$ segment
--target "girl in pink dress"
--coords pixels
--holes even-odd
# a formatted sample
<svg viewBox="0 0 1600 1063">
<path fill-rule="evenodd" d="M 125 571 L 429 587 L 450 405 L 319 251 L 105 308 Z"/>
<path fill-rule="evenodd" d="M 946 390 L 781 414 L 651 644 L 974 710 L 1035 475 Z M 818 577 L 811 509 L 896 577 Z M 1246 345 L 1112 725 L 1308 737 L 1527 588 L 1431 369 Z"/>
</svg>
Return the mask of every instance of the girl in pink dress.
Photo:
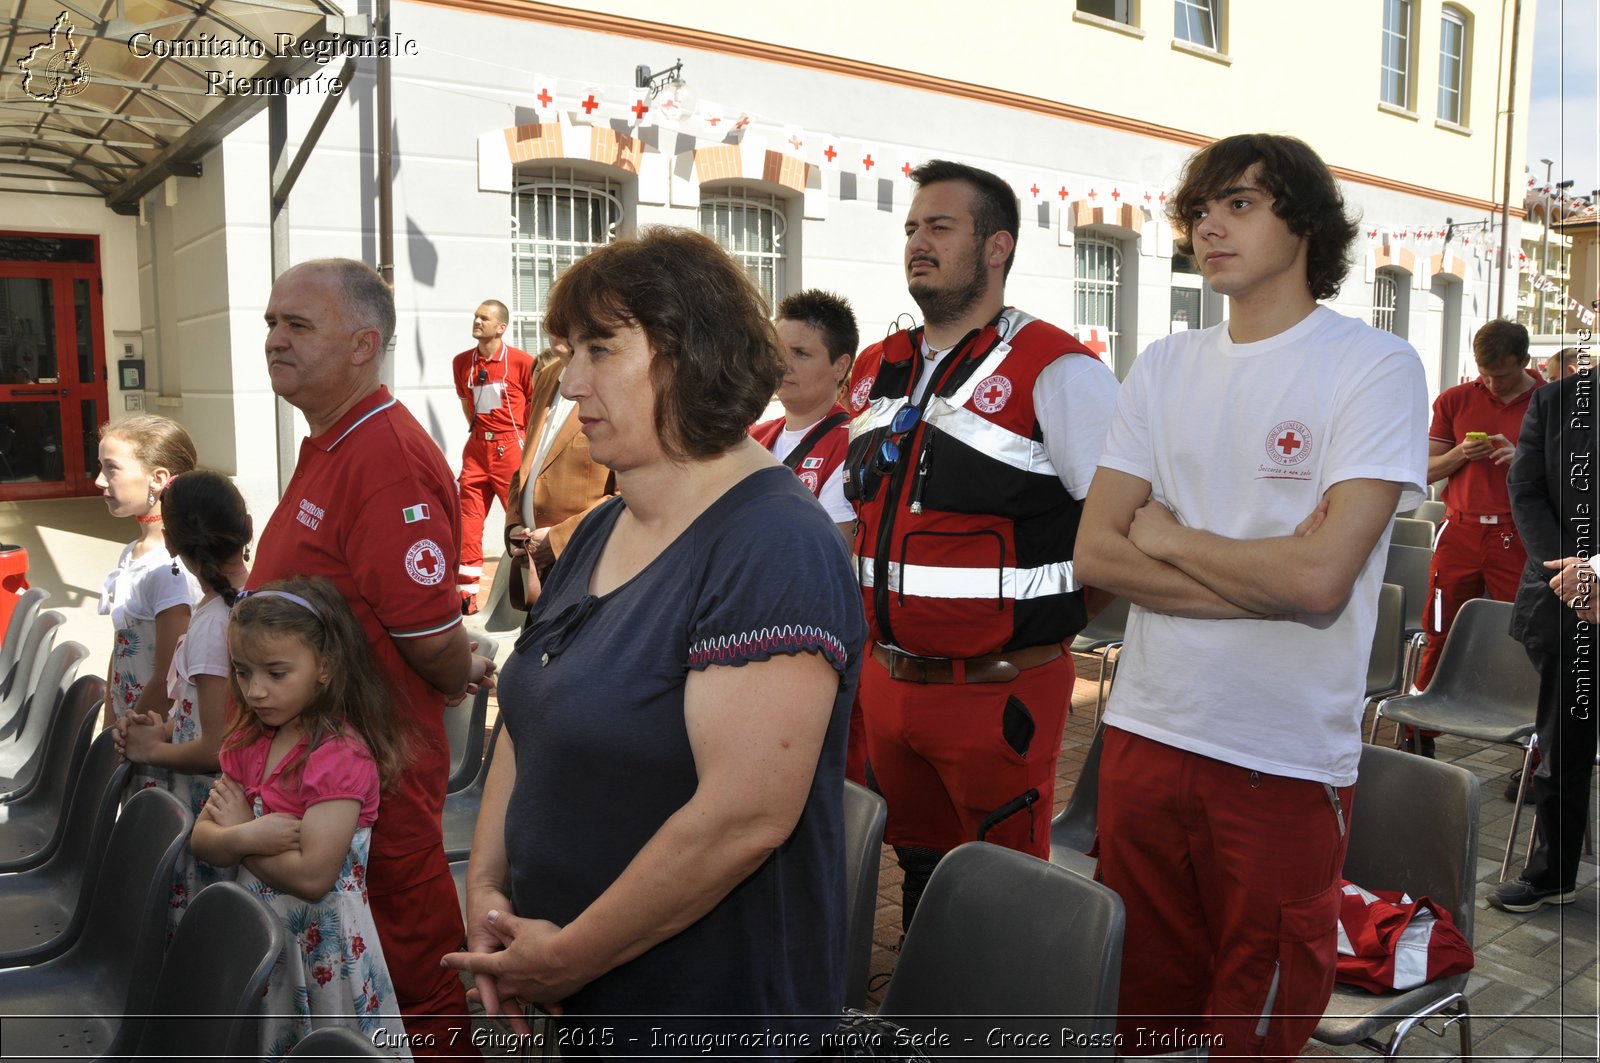
<svg viewBox="0 0 1600 1063">
<path fill-rule="evenodd" d="M 224 736 L 220 758 L 223 772 L 195 826 L 191 845 L 198 858 L 220 866 L 242 865 L 237 878 L 275 912 L 286 930 L 286 952 L 271 975 L 264 1007 L 264 1058 L 278 1061 L 311 1029 L 342 1024 L 408 1060 L 401 1019 L 368 902 L 365 879 L 370 830 L 379 813 L 379 792 L 405 768 L 408 744 L 391 711 L 391 694 L 354 615 L 332 584 L 322 578 L 276 581 L 244 597 L 234 607 L 229 637 L 236 714 Z"/>
<path fill-rule="evenodd" d="M 154 713 L 129 712 L 117 722 L 117 746 L 129 762 L 167 770 L 171 789 L 199 818 L 220 769 L 220 749 L 228 718 L 230 664 L 227 637 L 230 611 L 247 578 L 252 524 L 244 500 L 229 478 L 211 470 L 196 470 L 171 478 L 161 497 L 167 549 L 200 584 L 204 592 L 173 655 L 164 684 L 173 706 L 164 718 Z M 190 899 L 210 882 L 234 878 L 233 870 L 199 862 L 187 848 L 180 856 L 171 897 L 169 928 L 175 930 Z"/>
</svg>

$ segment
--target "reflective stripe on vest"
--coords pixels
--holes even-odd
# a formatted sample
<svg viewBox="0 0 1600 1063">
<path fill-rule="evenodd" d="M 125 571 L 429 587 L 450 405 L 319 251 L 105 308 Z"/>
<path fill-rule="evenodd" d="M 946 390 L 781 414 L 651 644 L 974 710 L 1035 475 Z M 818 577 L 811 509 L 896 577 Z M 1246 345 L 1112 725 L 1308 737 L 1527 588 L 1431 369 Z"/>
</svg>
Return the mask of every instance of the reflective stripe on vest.
<svg viewBox="0 0 1600 1063">
<path fill-rule="evenodd" d="M 1070 561 L 1057 562 L 1034 568 L 973 568 L 909 565 L 890 561 L 886 566 L 890 591 L 916 597 L 982 600 L 1000 598 L 1026 600 L 1074 592 L 1081 589 Z M 872 559 L 853 554 L 852 559 L 862 588 L 873 588 L 875 583 Z"/>
</svg>

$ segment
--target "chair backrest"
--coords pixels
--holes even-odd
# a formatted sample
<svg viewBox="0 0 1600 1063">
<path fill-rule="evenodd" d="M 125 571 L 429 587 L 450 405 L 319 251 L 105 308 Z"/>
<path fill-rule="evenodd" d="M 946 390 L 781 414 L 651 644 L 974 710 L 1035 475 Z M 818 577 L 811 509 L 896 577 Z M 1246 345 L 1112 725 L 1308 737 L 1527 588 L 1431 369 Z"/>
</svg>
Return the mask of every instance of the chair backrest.
<svg viewBox="0 0 1600 1063">
<path fill-rule="evenodd" d="M 127 801 L 112 830 L 89 900 L 90 906 L 82 935 L 71 951 L 54 963 L 72 959 L 76 967 L 99 972 L 111 998 L 124 997 L 123 1015 L 132 1016 L 148 1014 L 160 970 L 167 929 L 167 917 L 175 864 L 194 824 L 190 812 L 175 795 L 157 786 L 139 790 Z"/>
<path fill-rule="evenodd" d="M 947 853 L 933 874 L 908 931 L 879 1013 L 916 1032 L 934 1029 L 950 1033 L 961 1052 L 1013 1058 L 1029 1055 L 1014 1044 L 993 1044 L 986 1031 L 997 1028 L 1014 1035 L 1048 1035 L 1055 1050 L 1072 1053 L 1075 1046 L 1057 1044 L 1064 1016 L 1077 1031 L 1109 1038 L 1115 1029 L 1124 921 L 1123 902 L 1107 887 L 1033 857 L 988 843 L 972 842 Z M 1103 1055 L 1105 1048 L 1083 1046 L 1081 1054 Z"/>
<path fill-rule="evenodd" d="M 78 667 L 88 656 L 88 650 L 80 643 L 69 641 L 54 648 L 37 674 L 35 685 L 20 711 L 21 721 L 19 729 L 11 740 L 0 744 L 0 774 L 13 778 L 14 786 L 29 785 L 40 769 L 43 759 L 43 742 L 56 715 L 64 705 L 67 691 L 76 677 Z"/>
<path fill-rule="evenodd" d="M 117 755 L 112 733 L 108 730 L 101 732 L 90 745 L 56 834 L 53 850 L 48 859 L 50 867 L 63 870 L 58 881 L 79 883 L 79 895 L 73 918 L 63 935 L 69 940 L 75 939 L 88 915 L 92 887 L 96 883 L 117 817 L 117 809 L 132 766 Z M 86 732 L 97 722 L 92 716 L 84 721 Z"/>
<path fill-rule="evenodd" d="M 1475 775 L 1461 767 L 1372 744 L 1363 745 L 1343 875 L 1350 882 L 1371 890 L 1404 890 L 1414 898 L 1426 896 L 1450 913 L 1470 943 L 1473 936 L 1476 890 L 1480 785 Z"/>
<path fill-rule="evenodd" d="M 1074 641 L 1086 644 L 1111 644 L 1120 643 L 1124 640 L 1129 614 L 1130 603 L 1127 598 L 1117 597 L 1105 606 L 1078 634 Z"/>
<path fill-rule="evenodd" d="M 1101 755 L 1104 724 L 1096 727 L 1078 779 L 1065 807 L 1054 819 L 1051 826 L 1051 848 L 1061 847 L 1086 854 L 1092 846 L 1097 828 L 1098 793 L 1098 771 Z"/>
<path fill-rule="evenodd" d="M 136 1056 L 142 1058 L 202 1057 L 216 1059 L 257 1057 L 260 1050 L 260 1012 L 268 976 L 283 951 L 284 933 L 275 914 L 243 886 L 224 880 L 207 886 L 190 902 L 167 950 L 154 991 L 150 1017 L 142 1025 Z"/>
<path fill-rule="evenodd" d="M 1445 519 L 1447 507 L 1442 501 L 1428 499 L 1419 504 L 1411 515 L 1415 519 L 1428 521 L 1436 527 Z"/>
<path fill-rule="evenodd" d="M 480 797 L 484 789 L 491 769 L 495 746 L 500 736 L 504 726 L 504 718 L 503 714 L 497 714 L 497 718 L 485 743 L 484 753 L 477 774 L 466 789 L 472 791 Z"/>
<path fill-rule="evenodd" d="M 98 712 L 103 699 L 105 682 L 96 676 L 83 676 L 72 684 L 55 715 L 42 749 L 39 767 L 27 788 L 5 804 L 10 809 L 34 808 L 47 818 L 53 815 L 58 823 L 53 835 L 43 847 L 30 853 L 0 848 L 0 873 L 36 866 L 49 858 L 64 841 L 87 845 L 86 824 L 74 824 L 71 810 L 92 749 L 91 742 L 98 724 Z M 113 750 L 99 753 L 104 763 L 95 765 L 102 777 L 116 767 L 118 758 Z"/>
<path fill-rule="evenodd" d="M 1525 716 L 1530 721 L 1534 718 L 1539 686 L 1539 675 L 1520 643 L 1509 634 L 1513 603 L 1473 598 L 1464 603 L 1450 629 L 1435 674 L 1425 694 L 1431 699 L 1463 700 L 1500 707 L 1510 716 Z"/>
<path fill-rule="evenodd" d="M 451 758 L 447 792 L 454 793 L 469 786 L 478 773 L 484 753 L 484 729 L 489 691 L 486 687 L 479 690 L 473 697 L 446 707 L 444 721 Z M 477 652 L 494 661 L 497 651 L 497 643 L 492 639 L 480 639 Z"/>
<path fill-rule="evenodd" d="M 846 1006 L 860 1008 L 866 1004 L 877 902 L 877 895 L 883 832 L 886 820 L 886 804 L 880 796 L 847 779 L 844 785 L 843 808 L 845 843 L 845 876 L 847 892 Z"/>
<path fill-rule="evenodd" d="M 1406 594 L 1402 586 L 1385 582 L 1380 587 L 1377 616 L 1367 671 L 1366 694 L 1368 698 L 1397 691 L 1401 687 L 1404 667 L 1403 630 Z"/>
<path fill-rule="evenodd" d="M 1412 546 L 1432 549 L 1435 527 L 1430 521 L 1408 518 L 1396 517 L 1393 522 L 1393 528 L 1390 542 Z"/>
<path fill-rule="evenodd" d="M 1390 541 L 1383 582 L 1401 586 L 1405 593 L 1404 630 L 1411 632 L 1424 630 L 1424 611 L 1429 598 L 1429 577 L 1432 555 L 1432 549 Z"/>
<path fill-rule="evenodd" d="M 299 1059 L 367 1059 L 394 1060 L 391 1054 L 375 1046 L 372 1040 L 344 1027 L 325 1027 L 313 1031 L 297 1043 L 287 1054 L 286 1058 Z"/>
<path fill-rule="evenodd" d="M 11 684 L 0 701 L 0 737 L 7 737 L 23 724 L 17 716 L 33 686 L 39 671 L 43 666 L 54 644 L 57 630 L 65 621 L 61 613 L 51 610 L 45 610 L 38 613 L 28 631 L 18 652 L 15 675 Z"/>
<path fill-rule="evenodd" d="M 8 622 L 3 641 L 0 645 L 0 697 L 9 689 L 16 672 L 15 666 L 23 643 L 36 618 L 42 602 L 49 597 L 48 591 L 40 587 L 30 587 L 19 596 Z"/>
</svg>

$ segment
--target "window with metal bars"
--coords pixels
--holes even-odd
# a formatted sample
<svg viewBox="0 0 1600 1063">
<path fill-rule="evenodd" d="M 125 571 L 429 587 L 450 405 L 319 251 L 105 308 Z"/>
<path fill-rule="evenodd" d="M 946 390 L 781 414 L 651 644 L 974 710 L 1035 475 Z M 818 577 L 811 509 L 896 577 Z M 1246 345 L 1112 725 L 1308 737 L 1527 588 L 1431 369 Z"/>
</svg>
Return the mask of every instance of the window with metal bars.
<svg viewBox="0 0 1600 1063">
<path fill-rule="evenodd" d="M 702 193 L 700 209 L 700 229 L 737 260 L 766 299 L 770 317 L 786 293 L 786 220 L 783 201 L 774 196 L 738 192 L 709 194 Z"/>
<path fill-rule="evenodd" d="M 1380 269 L 1375 274 L 1373 286 L 1372 323 L 1374 327 L 1397 334 L 1401 334 L 1397 328 L 1399 295 L 1399 288 L 1395 272 L 1388 269 Z"/>
<path fill-rule="evenodd" d="M 565 269 L 590 251 L 615 239 L 624 213 L 616 186 L 609 182 L 548 175 L 517 185 L 513 198 L 513 280 L 510 339 L 513 345 L 536 354 L 549 345 L 542 325 L 549 292 Z"/>
<path fill-rule="evenodd" d="M 1098 327 L 1106 335 L 1107 351 L 1103 359 L 1109 365 L 1118 365 L 1118 309 L 1121 263 L 1120 251 L 1113 242 L 1079 235 L 1075 241 L 1074 320 L 1078 327 Z"/>
</svg>

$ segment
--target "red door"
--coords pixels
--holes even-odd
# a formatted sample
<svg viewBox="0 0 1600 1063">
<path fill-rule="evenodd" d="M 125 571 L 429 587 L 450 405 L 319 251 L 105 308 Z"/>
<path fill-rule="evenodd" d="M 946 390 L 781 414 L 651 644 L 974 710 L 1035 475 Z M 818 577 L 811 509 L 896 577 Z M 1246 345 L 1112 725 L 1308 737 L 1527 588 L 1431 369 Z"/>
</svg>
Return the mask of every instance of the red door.
<svg viewBox="0 0 1600 1063">
<path fill-rule="evenodd" d="M 108 416 L 98 244 L 97 237 L 0 232 L 0 500 L 65 497 L 95 494 L 98 427 Z"/>
</svg>

